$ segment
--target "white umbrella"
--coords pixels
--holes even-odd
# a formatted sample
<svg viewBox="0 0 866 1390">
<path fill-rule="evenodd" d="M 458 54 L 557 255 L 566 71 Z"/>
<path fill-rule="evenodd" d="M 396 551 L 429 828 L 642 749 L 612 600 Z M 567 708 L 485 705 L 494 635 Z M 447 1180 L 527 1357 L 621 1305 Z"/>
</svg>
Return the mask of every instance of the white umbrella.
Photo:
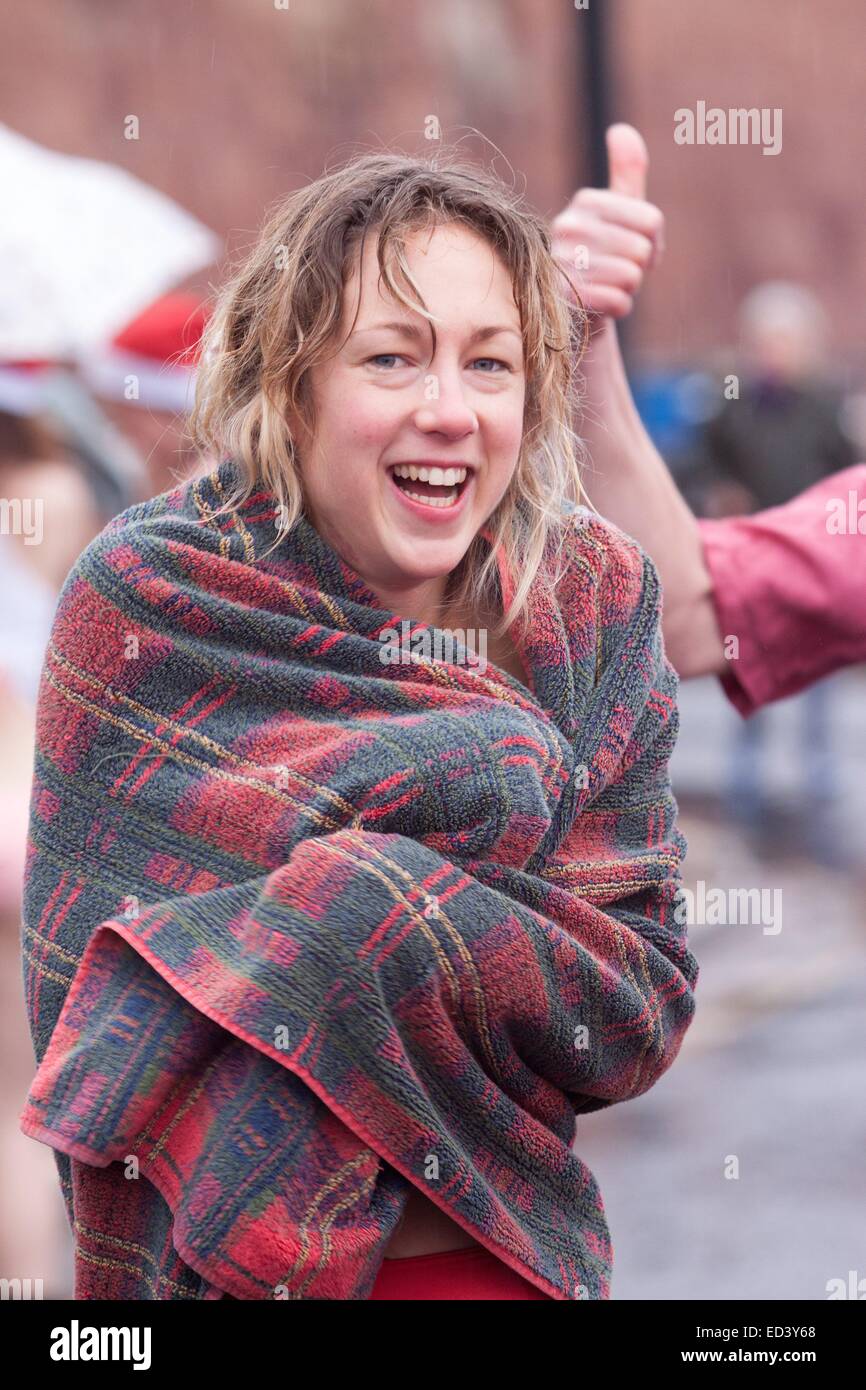
<svg viewBox="0 0 866 1390">
<path fill-rule="evenodd" d="M 214 233 L 167 197 L 115 165 L 53 152 L 0 125 L 0 185 L 4 192 L 0 223 L 0 359 L 76 359 L 107 341 L 156 298 L 194 272 L 216 261 L 223 247 Z"/>
</svg>

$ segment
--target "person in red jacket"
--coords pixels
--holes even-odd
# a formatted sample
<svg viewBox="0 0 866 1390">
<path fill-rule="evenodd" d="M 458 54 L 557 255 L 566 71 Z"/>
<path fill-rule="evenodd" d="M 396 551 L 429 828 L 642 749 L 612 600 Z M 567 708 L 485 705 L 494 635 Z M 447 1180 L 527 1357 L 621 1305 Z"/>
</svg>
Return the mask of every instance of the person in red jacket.
<svg viewBox="0 0 866 1390">
<path fill-rule="evenodd" d="M 866 660 L 866 463 L 861 463 L 825 478 L 786 504 L 741 517 L 697 521 L 697 527 L 709 580 L 712 609 L 708 622 L 715 630 L 715 641 L 697 653 L 707 672 L 719 675 L 726 695 L 744 718 L 774 701 L 797 693 L 835 671 Z M 735 660 L 726 653 L 726 634 L 739 633 L 739 650 Z"/>
</svg>

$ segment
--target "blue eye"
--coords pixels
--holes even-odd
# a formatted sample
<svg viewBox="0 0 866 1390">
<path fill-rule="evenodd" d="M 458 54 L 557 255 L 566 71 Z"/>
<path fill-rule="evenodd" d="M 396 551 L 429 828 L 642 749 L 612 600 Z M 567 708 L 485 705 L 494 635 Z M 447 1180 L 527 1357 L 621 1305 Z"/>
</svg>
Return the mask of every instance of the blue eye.
<svg viewBox="0 0 866 1390">
<path fill-rule="evenodd" d="M 367 364 L 379 365 L 383 360 L 392 361 L 400 361 L 405 362 L 406 360 L 401 354 L 387 353 L 384 353 L 375 355 L 367 360 Z M 508 363 L 500 359 L 488 358 L 479 358 L 474 360 L 475 363 L 484 362 L 493 364 L 497 367 L 506 371 L 510 371 L 511 367 Z M 482 374 L 500 374 L 497 372 L 486 372 Z M 389 370 L 384 367 L 380 370 Z"/>
<path fill-rule="evenodd" d="M 382 353 L 368 359 L 368 363 L 377 363 L 383 359 L 401 359 L 401 354 L 388 354 Z"/>
</svg>

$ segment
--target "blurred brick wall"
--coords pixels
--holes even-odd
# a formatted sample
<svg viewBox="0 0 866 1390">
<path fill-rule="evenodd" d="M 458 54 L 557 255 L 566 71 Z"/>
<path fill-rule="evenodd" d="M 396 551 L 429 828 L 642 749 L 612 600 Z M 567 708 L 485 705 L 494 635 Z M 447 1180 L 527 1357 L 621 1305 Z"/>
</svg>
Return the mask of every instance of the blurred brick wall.
<svg viewBox="0 0 866 1390">
<path fill-rule="evenodd" d="M 866 2 L 860 0 L 666 0 L 616 0 L 612 48 L 619 82 L 620 112 L 643 132 L 651 151 L 650 197 L 664 209 L 669 219 L 667 260 L 643 299 L 637 339 L 648 351 L 685 360 L 733 337 L 735 308 L 743 292 L 763 278 L 796 278 L 816 289 L 832 319 L 836 354 L 866 368 L 864 305 L 866 301 L 866 106 L 863 57 L 866 46 Z M 757 146 L 678 146 L 674 141 L 674 111 L 701 101 L 715 107 L 782 108 L 783 147 L 777 156 L 765 156 Z"/>
<path fill-rule="evenodd" d="M 563 190 L 563 170 L 575 156 L 569 145 L 574 27 L 571 11 L 542 4 L 552 22 L 539 27 L 534 0 L 441 0 L 399 4 L 389 0 L 290 0 L 289 10 L 276 10 L 272 0 L 47 0 L 19 7 L 16 0 L 0 0 L 6 42 L 0 52 L 0 120 L 57 149 L 115 161 L 172 196 L 238 245 L 249 239 L 269 203 L 351 153 L 390 147 L 429 151 L 423 124 L 431 114 L 439 118 L 444 139 L 462 141 L 467 156 L 491 160 L 547 214 L 555 212 Z M 125 140 L 123 121 L 129 113 L 140 117 L 140 140 Z M 474 126 L 492 145 L 470 134 Z"/>
<path fill-rule="evenodd" d="M 462 138 L 467 155 L 485 158 L 518 183 L 541 213 L 551 216 L 572 193 L 582 165 L 579 47 L 586 15 L 564 0 L 289 0 L 289 10 L 276 10 L 271 0 L 89 0 L 1 0 L 0 119 L 53 148 L 116 161 L 182 202 L 239 249 L 253 237 L 267 204 L 358 149 L 425 148 L 424 120 L 436 114 L 446 139 Z M 605 7 L 610 36 L 612 118 L 631 120 L 646 134 L 652 157 L 650 195 L 668 214 L 667 260 L 642 298 L 630 341 L 644 355 L 688 360 L 732 339 L 737 299 L 750 285 L 767 276 L 796 276 L 817 287 L 833 317 L 838 353 L 865 362 L 860 306 L 866 289 L 866 250 L 862 230 L 866 135 L 862 69 L 866 16 L 864 0 L 658 0 L 589 0 Z M 707 105 L 783 108 L 783 152 L 771 158 L 755 147 L 676 146 L 673 137 L 675 109 Z M 140 140 L 124 140 L 124 116 L 140 119 Z"/>
</svg>

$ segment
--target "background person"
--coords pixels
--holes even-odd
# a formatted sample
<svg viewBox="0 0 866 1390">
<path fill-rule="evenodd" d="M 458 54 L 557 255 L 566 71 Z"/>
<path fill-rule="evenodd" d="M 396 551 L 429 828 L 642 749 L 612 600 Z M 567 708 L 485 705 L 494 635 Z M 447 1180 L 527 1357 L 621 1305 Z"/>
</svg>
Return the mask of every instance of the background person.
<svg viewBox="0 0 866 1390">
<path fill-rule="evenodd" d="M 58 1297 L 62 1292 L 66 1260 L 65 1219 L 52 1155 L 35 1151 L 16 1123 L 33 1074 L 33 1051 L 28 1033 L 21 972 L 21 886 L 25 864 L 28 810 L 33 769 L 34 714 L 41 670 L 58 594 L 72 562 L 100 528 L 102 520 L 91 491 L 70 447 L 40 409 L 35 374 L 7 367 L 0 370 L 0 504 L 3 508 L 3 525 L 0 529 L 0 826 L 0 1047 L 4 1060 L 0 1090 L 0 1272 L 42 1278 L 45 1297 Z M 14 524 L 17 516 L 27 523 L 27 530 Z"/>
<path fill-rule="evenodd" d="M 703 427 L 696 451 L 711 479 L 711 515 L 759 511 L 781 506 L 826 476 L 857 463 L 858 455 L 842 424 L 842 399 L 827 380 L 825 356 L 826 318 L 815 296 L 801 285 L 779 281 L 761 284 L 747 294 L 739 310 L 741 357 L 716 414 Z M 812 823 L 812 844 L 825 861 L 843 862 L 843 833 L 837 822 L 839 781 L 833 735 L 832 681 L 813 682 L 799 696 L 797 713 L 801 726 L 801 779 Z M 767 744 L 773 733 L 776 711 L 764 709 L 735 728 L 726 789 L 730 814 L 755 834 L 765 834 L 773 822 L 774 807 L 766 788 Z"/>
</svg>

